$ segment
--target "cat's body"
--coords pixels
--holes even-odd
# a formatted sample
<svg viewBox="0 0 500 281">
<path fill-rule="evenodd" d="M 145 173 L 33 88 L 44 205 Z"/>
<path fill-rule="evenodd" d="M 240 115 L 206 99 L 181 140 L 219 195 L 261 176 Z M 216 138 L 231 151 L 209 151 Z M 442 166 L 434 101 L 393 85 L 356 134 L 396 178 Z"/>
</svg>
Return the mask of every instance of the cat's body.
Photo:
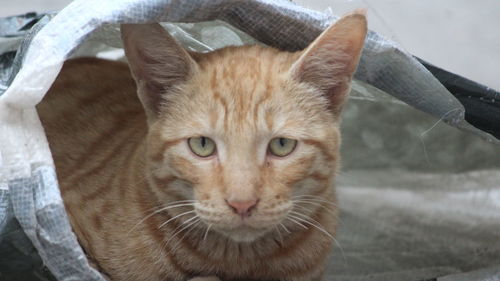
<svg viewBox="0 0 500 281">
<path fill-rule="evenodd" d="M 148 188 L 144 167 L 145 145 L 144 141 L 147 131 L 146 117 L 136 93 L 134 82 L 126 64 L 95 59 L 78 59 L 67 62 L 44 102 L 37 106 L 53 152 L 63 197 L 74 230 L 87 253 L 103 270 L 119 280 L 185 280 L 186 276 L 209 275 L 225 272 L 221 277 L 237 277 L 242 272 L 250 272 L 247 276 L 257 280 L 289 280 L 288 276 L 296 276 L 300 280 L 308 280 L 310 273 L 307 269 L 316 268 L 318 263 L 323 263 L 330 250 L 331 239 L 312 227 L 305 231 L 295 231 L 293 236 L 281 229 L 284 247 L 280 247 L 281 237 L 276 236 L 256 244 L 238 244 L 228 238 L 209 232 L 206 238 L 203 230 L 192 231 L 180 242 L 185 232 L 179 234 L 165 246 L 166 242 L 180 223 L 172 221 L 169 228 L 159 226 L 173 216 L 163 212 L 139 223 L 158 206 L 157 202 L 147 199 L 155 197 Z M 316 220 L 327 222 L 324 227 L 333 234 L 335 221 L 321 218 L 333 215 L 320 208 Z M 324 199 L 334 201 L 333 188 Z M 87 87 L 79 87 L 82 80 L 86 82 Z M 188 205 L 175 211 L 187 211 Z M 163 275 L 171 278 L 157 279 Z M 183 200 L 175 197 L 171 201 Z M 314 276 L 321 274 L 313 270 Z"/>
<path fill-rule="evenodd" d="M 310 87 L 304 82 L 316 84 L 313 71 L 316 61 L 309 62 L 307 53 L 288 53 L 257 46 L 224 49 L 207 54 L 192 54 L 193 59 L 174 46 L 168 58 L 173 69 L 163 69 L 157 80 L 148 80 L 152 72 L 159 69 L 150 65 L 162 59 L 160 55 L 148 56 L 148 48 L 135 50 L 128 40 L 144 30 L 126 26 L 124 33 L 126 49 L 134 78 L 126 64 L 96 59 L 78 59 L 67 62 L 45 99 L 38 107 L 54 158 L 63 197 L 73 229 L 90 259 L 113 280 L 184 280 L 201 276 L 216 276 L 224 281 L 253 280 L 320 281 L 333 242 L 330 236 L 334 234 L 337 222 L 333 184 L 337 165 L 339 144 L 338 117 L 361 48 L 354 43 L 353 67 L 349 62 L 345 76 L 326 90 L 340 91 L 337 96 L 326 98 L 317 91 L 325 85 Z M 289 155 L 282 157 L 268 154 L 268 141 L 281 136 L 298 141 Z M 218 146 L 210 155 L 201 157 L 189 152 L 191 144 L 186 141 L 201 136 L 211 137 Z M 349 16 L 364 25 L 360 32 L 367 32 L 364 17 L 359 15 Z M 290 78 L 288 69 L 295 67 L 294 72 L 304 83 Z M 168 95 L 159 99 L 151 94 L 166 91 Z M 153 44 L 157 48 L 164 43 L 168 47 L 171 42 Z"/>
</svg>

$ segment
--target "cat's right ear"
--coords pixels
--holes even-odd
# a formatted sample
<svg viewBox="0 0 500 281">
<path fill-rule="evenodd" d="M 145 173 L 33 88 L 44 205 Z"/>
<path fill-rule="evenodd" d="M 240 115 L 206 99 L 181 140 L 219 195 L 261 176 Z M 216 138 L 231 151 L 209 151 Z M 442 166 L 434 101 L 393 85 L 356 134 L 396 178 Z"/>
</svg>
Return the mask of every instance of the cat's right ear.
<svg viewBox="0 0 500 281">
<path fill-rule="evenodd" d="M 152 24 L 125 24 L 121 25 L 121 33 L 126 56 L 129 62 L 131 72 L 136 82 L 139 98 L 143 105 L 148 119 L 148 123 L 154 122 L 159 116 L 163 102 L 163 96 L 171 90 L 177 85 L 188 80 L 193 75 L 197 68 L 196 62 L 190 56 L 161 25 L 156 23 Z"/>
</svg>

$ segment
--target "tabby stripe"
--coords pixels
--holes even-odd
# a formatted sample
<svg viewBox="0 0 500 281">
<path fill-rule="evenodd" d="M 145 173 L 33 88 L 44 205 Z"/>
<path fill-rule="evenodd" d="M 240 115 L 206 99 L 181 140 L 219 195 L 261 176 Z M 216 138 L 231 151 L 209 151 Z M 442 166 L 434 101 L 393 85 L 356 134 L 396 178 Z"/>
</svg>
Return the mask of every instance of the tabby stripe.
<svg viewBox="0 0 500 281">
<path fill-rule="evenodd" d="M 257 115 L 259 111 L 260 106 L 266 101 L 271 98 L 273 90 L 274 90 L 271 77 L 273 76 L 271 74 L 272 68 L 268 66 L 267 71 L 265 77 L 266 78 L 264 95 L 261 98 L 257 103 L 254 110 L 254 120 L 257 121 Z M 267 122 L 268 128 L 270 131 L 272 128 L 272 120 L 270 125 L 268 119 L 269 114 L 267 112 L 265 117 Z M 272 56 L 272 59 L 274 59 L 274 56 Z"/>
<path fill-rule="evenodd" d="M 249 91 L 247 89 L 238 89 L 237 91 L 241 93 L 242 92 L 248 92 L 248 96 L 239 94 L 240 95 L 235 95 L 234 98 L 237 99 L 236 104 L 237 108 L 235 110 L 239 117 L 239 122 L 241 123 L 247 119 L 246 117 L 251 108 L 251 105 L 254 104 L 254 97 L 257 86 L 260 83 L 252 83 L 252 87 Z M 257 75 L 256 73 L 252 72 L 250 72 L 250 79 L 254 80 L 258 80 Z M 239 88 L 240 87 L 244 86 L 242 84 L 238 84 Z"/>
<path fill-rule="evenodd" d="M 222 106 L 223 107 L 224 125 L 224 130 L 226 130 L 227 131 L 229 127 L 229 123 L 228 116 L 229 118 L 228 111 L 228 104 L 226 100 L 217 92 L 215 92 L 214 95 L 215 100 L 219 102 Z"/>
<path fill-rule="evenodd" d="M 139 127 L 127 134 L 125 138 L 118 136 L 114 137 L 119 139 L 123 141 L 111 150 L 111 152 L 102 157 L 101 162 L 97 162 L 98 164 L 87 170 L 69 177 L 67 180 L 72 184 L 69 184 L 67 190 L 71 190 L 78 186 L 74 183 L 79 180 L 83 177 L 86 177 L 94 173 L 98 170 L 104 167 L 108 162 L 112 160 L 114 155 L 118 153 L 125 145 L 129 143 L 129 139 L 137 135 L 137 131 L 144 129 Z M 86 157 L 79 159 L 80 167 L 74 167 L 75 170 L 81 169 L 81 166 L 88 162 L 96 163 L 95 159 L 91 159 L 95 156 L 96 150 L 103 146 L 103 142 L 109 139 L 109 136 L 114 136 L 118 132 L 123 129 L 123 124 L 119 124 L 112 129 L 108 134 L 99 138 L 96 142 L 92 143 L 91 147 L 86 154 Z"/>
<path fill-rule="evenodd" d="M 314 139 L 305 139 L 302 141 L 306 144 L 314 146 L 318 148 L 323 154 L 327 161 L 333 161 L 335 160 L 335 156 L 329 151 L 326 145 L 319 141 Z"/>
<path fill-rule="evenodd" d="M 130 143 L 128 141 L 130 137 L 134 136 L 137 133 L 133 131 L 132 134 L 128 135 L 125 139 L 125 141 L 123 141 L 118 145 L 114 146 L 114 147 L 111 151 L 111 153 L 107 154 L 101 161 L 96 163 L 98 164 L 90 168 L 78 175 L 78 174 L 72 177 L 74 179 L 69 179 L 68 190 L 71 190 L 80 185 L 77 183 L 83 179 L 81 178 L 85 178 L 103 169 L 109 162 L 113 161 L 113 156 L 116 154 L 125 147 L 125 146 Z M 101 189 L 99 189 L 95 191 L 97 192 Z"/>
<path fill-rule="evenodd" d="M 165 140 L 164 141 L 160 148 L 157 150 L 158 152 L 150 157 L 151 160 L 157 163 L 162 162 L 164 159 L 164 155 L 165 151 L 171 147 L 176 145 L 185 140 L 184 138 L 177 138 L 179 139 Z"/>
<path fill-rule="evenodd" d="M 93 224 L 96 229 L 100 230 L 102 229 L 102 225 L 101 214 L 94 214 L 94 216 L 92 218 Z"/>
<path fill-rule="evenodd" d="M 116 177 L 110 176 L 103 185 L 97 186 L 99 185 L 93 186 L 97 188 L 89 194 L 83 195 L 80 201 L 81 203 L 81 208 L 84 208 L 85 206 L 88 202 L 98 198 L 103 198 L 101 197 L 107 194 L 112 190 L 114 180 L 118 177 Z"/>
<path fill-rule="evenodd" d="M 85 245 L 84 246 L 84 248 L 87 249 L 87 254 L 91 256 L 94 256 L 94 254 L 91 247 L 88 246 L 91 245 L 93 241 L 89 236 L 87 232 L 82 230 L 87 229 L 80 225 L 80 221 L 78 220 L 71 220 L 72 227 L 77 230 L 75 232 L 80 234 L 81 235 L 77 235 L 77 240 L 79 240 L 79 244 Z M 72 212 L 72 208 L 66 208 L 67 211 L 70 219 L 75 217 Z"/>
<path fill-rule="evenodd" d="M 157 175 L 153 175 L 153 179 L 155 184 L 156 184 L 156 187 L 159 187 L 168 188 L 170 184 L 176 180 L 177 178 L 177 177 L 169 175 L 165 177 L 158 177 Z"/>
<path fill-rule="evenodd" d="M 125 175 L 121 177 L 121 179 L 119 189 L 119 195 L 121 199 L 125 199 L 128 188 L 129 187 L 131 182 L 133 182 L 132 179 L 136 171 L 133 168 L 132 164 L 136 164 L 137 162 L 132 161 L 138 159 L 136 158 L 138 151 L 138 150 L 142 148 L 144 144 L 143 140 L 135 142 L 135 147 L 133 147 L 133 148 L 126 157 L 123 161 L 123 163 L 122 167 L 126 167 L 127 172 L 128 171 L 133 171 L 132 173 L 128 173 Z M 141 152 L 145 153 L 145 149 Z"/>
<path fill-rule="evenodd" d="M 145 222 L 147 229 L 146 229 L 150 234 L 156 241 L 158 245 L 164 245 L 166 242 L 164 232 L 158 230 L 160 223 L 157 218 L 159 216 L 155 216 L 151 219 L 147 219 Z M 170 264 L 173 268 L 175 270 L 181 274 L 190 276 L 193 273 L 189 270 L 184 268 L 176 258 L 171 252 L 169 245 L 165 245 L 165 247 L 162 247 L 162 251 L 163 255 L 167 257 L 170 262 Z M 150 191 L 138 189 L 138 193 L 143 203 L 140 206 L 144 214 L 148 214 L 153 207 L 151 204 L 148 204 L 148 198 L 155 197 Z M 167 212 L 162 212 L 157 215 L 161 216 L 165 221 L 171 219 L 171 217 Z M 177 227 L 178 225 L 176 221 L 172 221 L 172 225 Z M 148 192 L 148 195 L 144 195 L 144 192 Z M 148 182 L 145 183 L 151 188 Z"/>
<path fill-rule="evenodd" d="M 306 174 L 305 174 L 311 167 L 316 159 L 313 155 L 312 157 L 303 157 L 299 159 L 293 164 L 290 165 L 286 167 L 288 173 L 287 173 L 285 178 L 287 179 L 285 182 L 286 185 L 293 185 L 305 179 Z"/>
<path fill-rule="evenodd" d="M 319 172 L 313 172 L 309 177 L 319 182 L 329 181 L 327 180 L 329 180 L 329 176 L 328 175 L 324 175 Z"/>
<path fill-rule="evenodd" d="M 213 92 L 213 96 L 214 100 L 218 102 L 222 105 L 223 109 L 224 119 L 224 129 L 227 130 L 229 125 L 228 120 L 228 104 L 227 102 L 221 95 L 218 91 L 217 77 L 217 73 L 216 69 L 214 69 L 212 75 L 211 84 L 211 88 Z"/>
<path fill-rule="evenodd" d="M 327 179 L 323 181 L 327 181 L 327 182 L 323 184 L 319 190 L 309 195 L 317 196 L 321 195 L 325 192 L 332 186 L 329 180 L 330 179 Z"/>
</svg>

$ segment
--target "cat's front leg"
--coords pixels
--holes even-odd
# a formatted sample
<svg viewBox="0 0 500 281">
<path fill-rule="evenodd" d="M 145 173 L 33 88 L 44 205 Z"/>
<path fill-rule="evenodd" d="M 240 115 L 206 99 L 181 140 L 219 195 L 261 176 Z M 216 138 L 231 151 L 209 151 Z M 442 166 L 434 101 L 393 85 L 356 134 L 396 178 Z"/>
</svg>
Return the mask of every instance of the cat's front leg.
<svg viewBox="0 0 500 281">
<path fill-rule="evenodd" d="M 221 281 L 220 279 L 214 276 L 209 276 L 211 277 L 197 277 L 187 280 L 188 281 Z"/>
</svg>

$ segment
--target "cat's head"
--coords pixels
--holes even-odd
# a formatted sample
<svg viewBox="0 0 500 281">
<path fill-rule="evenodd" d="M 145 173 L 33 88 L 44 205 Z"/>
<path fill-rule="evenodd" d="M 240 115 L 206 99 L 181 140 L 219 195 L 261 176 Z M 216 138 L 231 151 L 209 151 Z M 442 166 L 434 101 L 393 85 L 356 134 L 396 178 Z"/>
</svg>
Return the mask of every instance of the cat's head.
<svg viewBox="0 0 500 281">
<path fill-rule="evenodd" d="M 159 204 L 179 204 L 189 209 L 171 207 L 168 211 L 185 225 L 202 225 L 239 241 L 252 241 L 279 227 L 293 228 L 302 220 L 309 220 L 325 202 L 333 198 L 333 183 L 339 157 L 338 152 L 340 141 L 339 125 L 340 113 L 350 88 L 351 78 L 359 60 L 366 33 L 366 19 L 362 13 L 354 13 L 344 17 L 328 28 L 303 52 L 291 53 L 260 46 L 231 47 L 204 54 L 188 53 L 159 24 L 139 25 L 122 25 L 122 33 L 127 57 L 138 88 L 139 97 L 144 106 L 148 119 L 148 180 Z"/>
</svg>

